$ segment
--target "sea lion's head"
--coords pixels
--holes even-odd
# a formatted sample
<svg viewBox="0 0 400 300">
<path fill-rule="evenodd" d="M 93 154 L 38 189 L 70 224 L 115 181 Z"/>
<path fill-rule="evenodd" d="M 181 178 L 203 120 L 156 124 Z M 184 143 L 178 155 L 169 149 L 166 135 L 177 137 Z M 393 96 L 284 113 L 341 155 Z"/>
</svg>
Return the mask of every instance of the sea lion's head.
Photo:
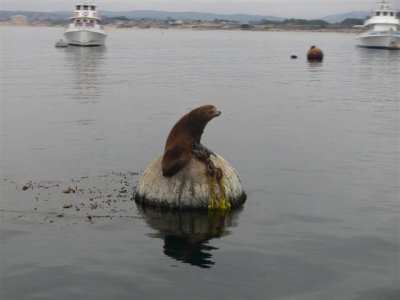
<svg viewBox="0 0 400 300">
<path fill-rule="evenodd" d="M 216 117 L 220 115 L 222 113 L 213 105 L 203 105 L 193 110 L 188 114 L 189 122 L 191 128 L 191 132 L 196 136 L 196 140 L 200 140 L 201 135 L 203 132 L 205 127 L 209 121 Z"/>
<path fill-rule="evenodd" d="M 213 105 L 204 105 L 192 110 L 189 114 L 191 119 L 195 120 L 201 123 L 207 124 L 209 121 L 215 117 L 219 116 L 222 113 Z"/>
</svg>

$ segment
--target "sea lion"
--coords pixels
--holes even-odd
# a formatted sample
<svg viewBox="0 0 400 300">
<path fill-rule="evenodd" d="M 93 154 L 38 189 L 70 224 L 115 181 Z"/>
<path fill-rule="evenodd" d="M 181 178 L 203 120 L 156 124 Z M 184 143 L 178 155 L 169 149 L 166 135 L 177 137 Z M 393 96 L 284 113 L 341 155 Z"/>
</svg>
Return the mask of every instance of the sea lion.
<svg viewBox="0 0 400 300">
<path fill-rule="evenodd" d="M 162 172 L 165 177 L 170 177 L 177 173 L 180 170 L 194 157 L 205 162 L 208 172 L 213 176 L 217 172 L 217 177 L 221 177 L 220 170 L 216 172 L 213 162 L 208 158 L 214 153 L 200 143 L 201 137 L 208 122 L 222 113 L 213 105 L 203 105 L 193 110 L 186 114 L 174 125 L 169 134 L 166 143 L 162 163 Z"/>
</svg>

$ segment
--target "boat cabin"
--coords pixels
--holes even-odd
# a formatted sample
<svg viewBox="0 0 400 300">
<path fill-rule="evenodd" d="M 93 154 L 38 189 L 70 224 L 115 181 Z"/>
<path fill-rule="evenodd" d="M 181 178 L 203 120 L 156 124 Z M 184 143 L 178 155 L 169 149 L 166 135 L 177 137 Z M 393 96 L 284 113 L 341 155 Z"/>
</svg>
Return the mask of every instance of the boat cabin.
<svg viewBox="0 0 400 300">
<path fill-rule="evenodd" d="M 99 21 L 100 21 L 100 17 L 97 11 L 97 5 L 86 2 L 82 2 L 75 5 L 75 9 L 72 17 L 70 18 L 75 21 L 74 22 L 74 23 L 79 25 L 83 23 L 92 24 L 96 24 L 98 20 Z"/>
<path fill-rule="evenodd" d="M 396 14 L 395 10 L 391 9 L 388 2 L 386 0 L 382 0 L 379 4 L 380 4 L 378 9 L 374 10 L 372 14 L 372 17 L 376 16 L 379 17 L 395 17 L 396 15 Z"/>
<path fill-rule="evenodd" d="M 384 11 L 383 12 L 379 11 L 376 11 L 374 15 L 377 16 L 390 16 L 394 17 L 395 15 L 396 14 L 392 11 L 388 12 Z"/>
<path fill-rule="evenodd" d="M 380 16 L 387 17 L 385 16 L 395 17 L 395 11 L 393 10 L 384 10 L 380 9 L 382 10 L 376 10 L 373 12 L 373 16 Z"/>
<path fill-rule="evenodd" d="M 393 31 L 398 31 L 399 25 L 399 21 L 396 17 L 396 11 L 390 8 L 389 2 L 386 0 L 381 0 L 377 9 L 373 10 L 369 18 L 366 19 L 364 25 L 358 26 L 354 26 L 360 28 L 368 28 L 368 29 L 376 32 L 382 32 L 390 30 Z M 375 33 L 373 34 L 379 34 Z"/>
<path fill-rule="evenodd" d="M 96 5 L 85 3 L 80 3 L 75 6 L 76 11 L 82 11 L 80 10 L 89 11 L 96 11 Z"/>
</svg>

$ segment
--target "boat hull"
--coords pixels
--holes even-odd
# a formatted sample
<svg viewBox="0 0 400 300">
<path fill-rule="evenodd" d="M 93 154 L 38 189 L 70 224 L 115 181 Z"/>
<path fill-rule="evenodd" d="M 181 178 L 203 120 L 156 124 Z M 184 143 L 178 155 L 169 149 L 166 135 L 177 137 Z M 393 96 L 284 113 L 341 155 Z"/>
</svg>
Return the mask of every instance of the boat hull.
<svg viewBox="0 0 400 300">
<path fill-rule="evenodd" d="M 387 31 L 379 32 L 373 31 L 368 32 L 364 33 L 359 36 L 357 45 L 360 47 L 371 48 L 391 49 L 396 50 L 400 50 L 400 31 L 394 31 L 393 32 Z"/>
<path fill-rule="evenodd" d="M 97 31 L 81 29 L 74 29 L 72 30 L 65 30 L 64 35 L 66 40 L 69 45 L 86 46 L 101 46 L 105 44 L 105 42 L 107 35 L 104 31 Z"/>
</svg>

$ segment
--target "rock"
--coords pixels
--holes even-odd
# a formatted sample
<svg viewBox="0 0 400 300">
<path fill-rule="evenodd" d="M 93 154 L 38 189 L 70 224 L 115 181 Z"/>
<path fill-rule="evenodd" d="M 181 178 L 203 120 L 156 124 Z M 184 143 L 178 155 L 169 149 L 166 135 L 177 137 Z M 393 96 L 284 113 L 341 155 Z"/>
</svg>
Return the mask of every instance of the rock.
<svg viewBox="0 0 400 300">
<path fill-rule="evenodd" d="M 164 177 L 161 168 L 162 155 L 156 159 L 147 167 L 139 181 L 135 196 L 135 201 L 144 206 L 179 209 L 227 209 L 240 206 L 246 201 L 246 195 L 243 189 L 238 175 L 234 168 L 221 156 L 216 154 L 216 156 L 211 155 L 210 157 L 216 168 L 221 168 L 223 175 L 220 181 L 215 179 L 208 174 L 206 167 L 203 162 L 193 157 L 185 167 L 172 177 Z"/>
</svg>

